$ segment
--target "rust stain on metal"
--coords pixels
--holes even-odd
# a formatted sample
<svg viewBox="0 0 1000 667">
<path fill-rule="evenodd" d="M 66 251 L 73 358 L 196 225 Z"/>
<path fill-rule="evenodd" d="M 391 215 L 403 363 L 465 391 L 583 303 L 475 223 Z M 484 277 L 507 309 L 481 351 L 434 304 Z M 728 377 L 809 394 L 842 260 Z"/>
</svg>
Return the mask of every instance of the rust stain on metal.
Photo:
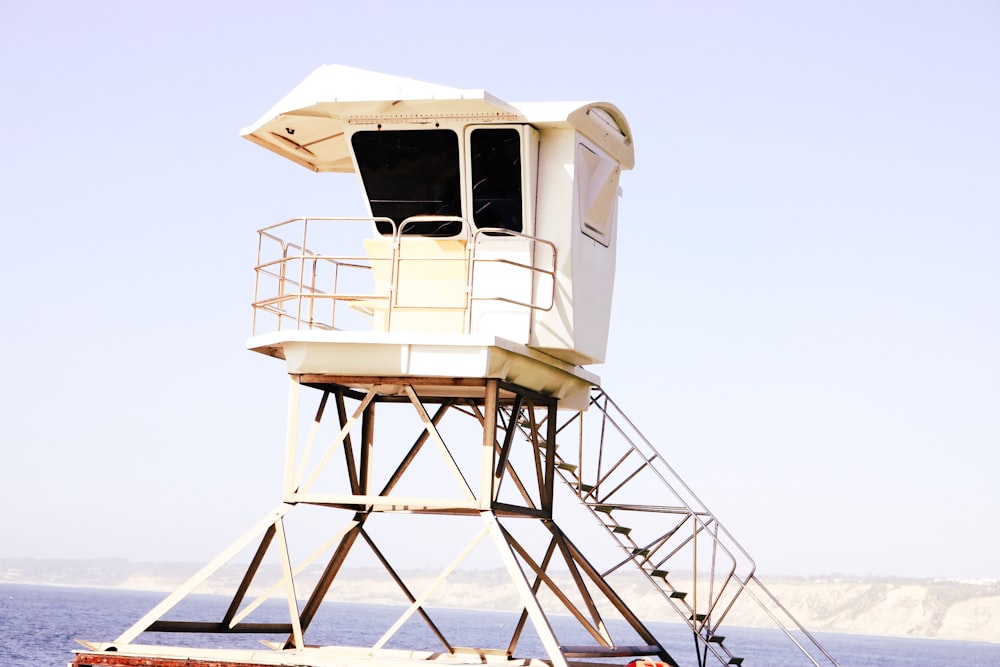
<svg viewBox="0 0 1000 667">
<path fill-rule="evenodd" d="M 180 659 L 161 657 L 138 656 L 118 654 L 110 653 L 79 653 L 73 663 L 73 667 L 274 667 L 254 663 L 194 659 L 190 658 Z"/>
</svg>

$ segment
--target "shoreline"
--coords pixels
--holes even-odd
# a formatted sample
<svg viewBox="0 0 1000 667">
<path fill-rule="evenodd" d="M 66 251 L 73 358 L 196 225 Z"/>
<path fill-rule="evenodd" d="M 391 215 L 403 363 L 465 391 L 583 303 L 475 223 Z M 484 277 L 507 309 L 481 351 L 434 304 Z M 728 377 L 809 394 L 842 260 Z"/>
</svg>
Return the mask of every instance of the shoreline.
<svg viewBox="0 0 1000 667">
<path fill-rule="evenodd" d="M 809 632 L 879 637 L 918 638 L 1000 645 L 1000 580 L 963 581 L 957 580 L 861 577 L 827 575 L 814 577 L 769 577 L 764 582 Z M 50 561 L 28 559 L 0 560 L 0 584 L 148 593 L 170 594 L 199 568 L 191 564 L 132 563 L 126 560 Z M 459 572 L 443 586 L 432 607 L 470 609 L 464 600 L 476 600 L 475 609 L 487 612 L 508 610 L 517 602 L 489 584 L 492 579 L 489 571 Z M 377 605 L 404 606 L 399 590 L 377 567 L 345 570 L 330 591 L 336 602 Z M 656 595 L 639 596 L 631 606 L 639 616 L 651 622 L 675 622 Z M 221 570 L 213 585 L 203 587 L 198 594 L 227 595 L 234 589 L 232 581 L 244 571 L 237 566 L 230 572 Z M 728 622 L 731 626 L 758 627 L 769 626 L 751 614 L 732 614 Z M 404 573 L 416 588 L 428 584 L 436 575 L 428 569 Z"/>
<path fill-rule="evenodd" d="M 170 590 L 134 588 L 122 586 L 105 586 L 53 583 L 42 583 L 16 582 L 0 580 L 0 586 L 7 585 L 27 588 L 34 587 L 59 588 L 77 591 L 88 591 L 139 593 L 164 593 L 169 594 Z M 912 640 L 921 640 L 939 642 L 949 642 L 966 644 L 993 645 L 1000 644 L 1000 640 L 991 641 L 987 640 L 957 639 L 948 637 L 866 633 L 831 630 L 810 630 L 815 634 Z M 338 604 L 376 606 L 387 606 L 405 609 L 406 605 L 398 605 L 387 603 L 378 603 L 359 601 L 338 601 Z M 503 611 L 488 608 L 450 607 L 441 607 L 450 610 L 466 610 L 484 613 L 503 613 Z M 226 597 L 221 593 L 205 592 L 198 595 Z M 733 624 L 733 627 L 744 629 L 761 629 L 754 626 L 748 626 Z M 657 623 L 676 623 L 680 625 L 680 621 L 657 619 Z"/>
</svg>

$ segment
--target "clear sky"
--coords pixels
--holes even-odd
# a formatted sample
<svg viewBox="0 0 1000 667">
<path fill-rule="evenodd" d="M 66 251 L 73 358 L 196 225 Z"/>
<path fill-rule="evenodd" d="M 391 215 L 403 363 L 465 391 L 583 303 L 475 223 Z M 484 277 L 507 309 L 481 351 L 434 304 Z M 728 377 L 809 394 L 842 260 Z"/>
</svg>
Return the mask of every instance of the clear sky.
<svg viewBox="0 0 1000 667">
<path fill-rule="evenodd" d="M 340 63 L 462 88 L 482 88 L 507 101 L 606 99 L 623 109 L 635 132 L 637 167 L 623 176 L 616 297 L 608 363 L 597 369 L 608 391 L 769 573 L 1000 578 L 1000 4 L 994 1 L 696 2 L 175 2 L 3 2 L 0 6 L 0 223 L 3 227 L 0 504 L 5 508 L 0 557 L 123 557 L 135 560 L 207 561 L 278 502 L 286 385 L 281 363 L 246 352 L 256 229 L 293 216 L 357 214 L 362 204 L 352 178 L 313 174 L 239 138 L 238 134 L 320 64 Z"/>
</svg>

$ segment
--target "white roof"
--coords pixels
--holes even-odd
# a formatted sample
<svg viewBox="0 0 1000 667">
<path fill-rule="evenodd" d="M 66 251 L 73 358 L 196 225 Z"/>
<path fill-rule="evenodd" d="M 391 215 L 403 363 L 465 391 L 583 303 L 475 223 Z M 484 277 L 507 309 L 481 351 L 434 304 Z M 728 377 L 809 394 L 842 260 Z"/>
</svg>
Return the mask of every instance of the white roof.
<svg viewBox="0 0 1000 667">
<path fill-rule="evenodd" d="M 557 102 L 509 104 L 481 89 L 461 89 L 339 65 L 326 65 L 315 71 L 253 124 L 241 131 L 242 136 L 314 171 L 350 172 L 354 170 L 345 136 L 344 126 L 353 122 L 378 122 L 389 123 L 424 122 L 435 119 L 461 119 L 476 122 L 526 122 L 540 128 L 572 126 L 596 142 L 611 144 L 611 152 L 627 170 L 634 162 L 630 130 L 623 114 L 610 103 Z"/>
</svg>

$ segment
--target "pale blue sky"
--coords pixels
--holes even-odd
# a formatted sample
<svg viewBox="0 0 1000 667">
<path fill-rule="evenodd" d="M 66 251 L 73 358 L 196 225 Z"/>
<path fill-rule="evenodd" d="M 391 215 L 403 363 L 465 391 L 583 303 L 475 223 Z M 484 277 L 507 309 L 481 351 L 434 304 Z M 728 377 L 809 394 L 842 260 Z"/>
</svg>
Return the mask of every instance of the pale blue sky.
<svg viewBox="0 0 1000 667">
<path fill-rule="evenodd" d="M 353 180 L 312 174 L 239 138 L 238 134 L 319 64 L 339 63 L 465 88 L 484 88 L 508 102 L 606 98 L 624 110 L 636 135 L 636 169 L 623 177 L 616 300 L 608 363 L 597 369 L 610 393 L 769 573 L 1000 577 L 1000 345 L 1000 3 L 982 2 L 759 2 L 563 3 L 261 2 L 8 2 L 0 5 L 0 214 L 4 240 L 2 337 L 0 502 L 7 510 L 0 557 L 120 557 L 205 562 L 276 503 L 279 494 L 286 386 L 280 363 L 246 352 L 256 229 L 296 215 L 341 215 L 361 212 Z"/>
</svg>

